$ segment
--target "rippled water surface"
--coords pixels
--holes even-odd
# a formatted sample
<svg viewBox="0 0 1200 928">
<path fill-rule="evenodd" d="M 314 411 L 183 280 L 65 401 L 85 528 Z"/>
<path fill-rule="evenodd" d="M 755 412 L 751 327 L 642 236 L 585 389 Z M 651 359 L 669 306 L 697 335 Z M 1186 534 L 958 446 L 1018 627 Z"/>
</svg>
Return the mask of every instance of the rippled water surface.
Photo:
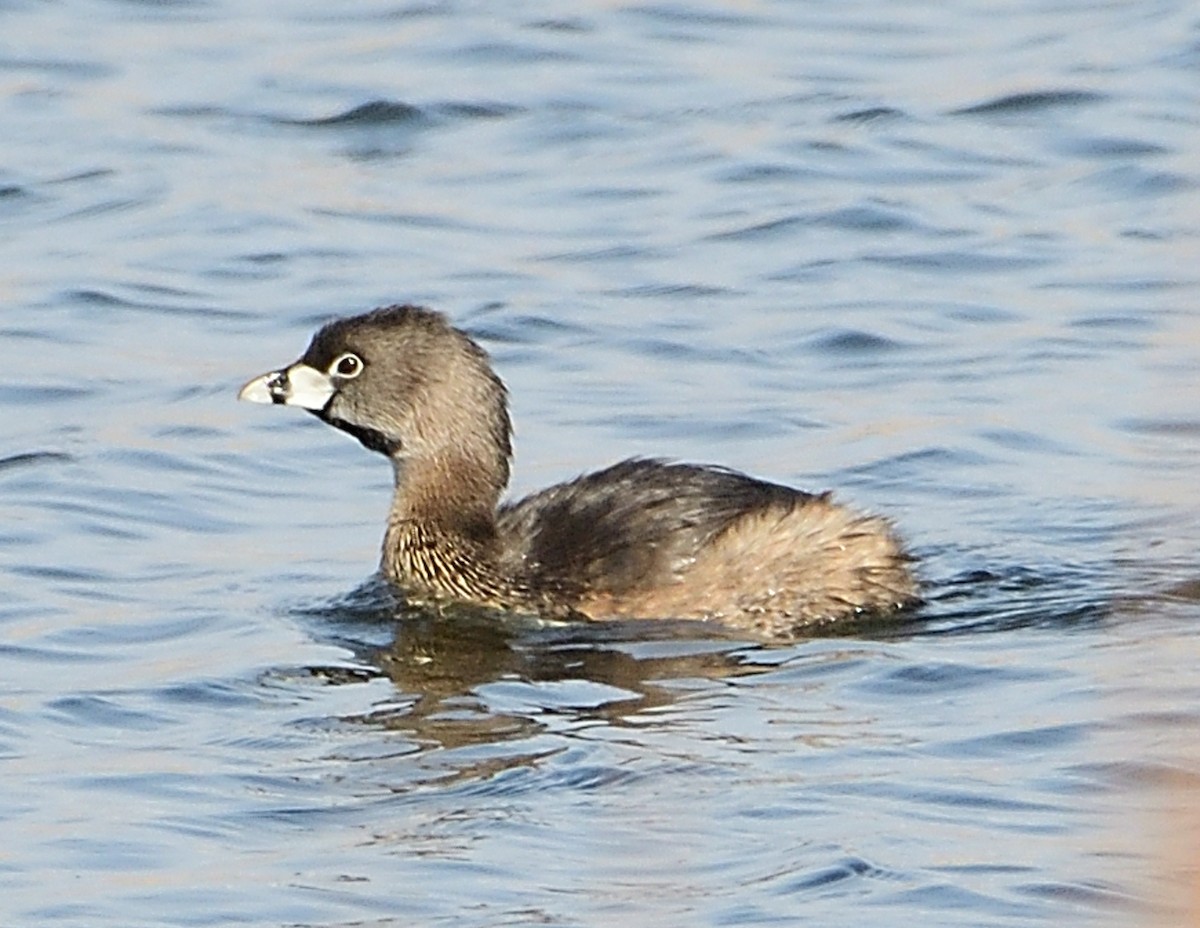
<svg viewBox="0 0 1200 928">
<path fill-rule="evenodd" d="M 1200 13 L 1188 2 L 942 4 L 707 2 L 628 4 L 13 2 L 0 11 L 0 925 L 189 925 L 1181 925 L 1200 859 L 1200 647 Z M 569 627 L 414 613 L 371 578 L 392 476 L 386 462 L 305 415 L 235 404 L 239 383 L 296 355 L 320 320 L 401 299 L 437 305 L 481 338 L 510 386 L 517 425 L 516 493 L 637 453 L 719 462 L 894 515 L 920 559 L 929 602 L 911 616 L 773 648 L 704 626 L 664 623 Z"/>
</svg>

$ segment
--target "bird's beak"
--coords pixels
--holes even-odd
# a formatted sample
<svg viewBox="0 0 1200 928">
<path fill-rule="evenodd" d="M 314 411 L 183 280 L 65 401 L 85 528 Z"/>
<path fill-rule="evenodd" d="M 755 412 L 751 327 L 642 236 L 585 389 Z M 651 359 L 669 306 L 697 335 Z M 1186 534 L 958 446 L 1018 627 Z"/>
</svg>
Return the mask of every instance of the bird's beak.
<svg viewBox="0 0 1200 928">
<path fill-rule="evenodd" d="M 256 403 L 298 406 L 316 412 L 323 411 L 335 392 L 334 383 L 328 375 L 300 361 L 285 369 L 266 373 L 247 382 L 239 391 L 238 399 Z"/>
</svg>

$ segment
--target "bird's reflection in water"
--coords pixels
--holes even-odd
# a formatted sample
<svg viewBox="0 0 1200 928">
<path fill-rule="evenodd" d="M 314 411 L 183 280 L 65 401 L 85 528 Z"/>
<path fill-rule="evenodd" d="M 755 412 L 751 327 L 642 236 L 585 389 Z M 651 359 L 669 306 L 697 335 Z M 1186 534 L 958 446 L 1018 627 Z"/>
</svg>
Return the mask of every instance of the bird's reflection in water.
<svg viewBox="0 0 1200 928">
<path fill-rule="evenodd" d="M 366 710 L 341 721 L 403 734 L 422 752 L 527 741 L 525 752 L 500 751 L 458 770 L 459 775 L 478 776 L 528 762 L 559 748 L 537 745 L 536 737 L 551 728 L 559 732 L 581 725 L 654 725 L 647 713 L 670 706 L 691 688 L 682 681 L 724 680 L 767 671 L 777 666 L 779 651 L 763 650 L 721 628 L 689 622 L 645 622 L 546 625 L 532 619 L 509 616 L 474 608 L 431 610 L 405 605 L 386 584 L 372 581 L 338 601 L 303 613 L 320 621 L 317 636 L 353 650 L 359 669 L 309 668 L 331 685 L 389 678 L 395 691 Z"/>
<path fill-rule="evenodd" d="M 748 641 L 718 623 L 658 620 L 548 625 L 535 620 L 473 607 L 421 608 L 406 603 L 388 583 L 375 578 L 346 596 L 301 614 L 313 618 L 310 628 L 315 637 L 349 648 L 357 660 L 353 667 L 309 669 L 330 684 L 390 680 L 386 697 L 339 721 L 406 737 L 409 752 L 457 751 L 451 772 L 476 763 L 512 766 L 563 747 L 562 738 L 538 737 L 550 732 L 560 735 L 594 725 L 644 730 L 677 722 L 670 710 L 696 689 L 712 693 L 714 683 L 771 671 L 790 661 L 851 659 L 858 648 L 809 650 L 803 640 L 784 646 Z M 1100 621 L 1111 612 L 1111 591 L 1097 587 L 1091 571 L 1010 567 L 997 571 L 971 571 L 929 584 L 925 606 L 904 620 L 868 618 L 813 628 L 814 639 L 895 640 L 917 634 L 962 634 L 1052 624 L 1059 626 Z M 1174 593 L 1179 598 L 1194 596 L 1194 585 L 1183 584 Z M 473 758 L 465 758 L 461 749 L 478 747 Z M 394 750 L 394 741 L 380 750 Z"/>
</svg>

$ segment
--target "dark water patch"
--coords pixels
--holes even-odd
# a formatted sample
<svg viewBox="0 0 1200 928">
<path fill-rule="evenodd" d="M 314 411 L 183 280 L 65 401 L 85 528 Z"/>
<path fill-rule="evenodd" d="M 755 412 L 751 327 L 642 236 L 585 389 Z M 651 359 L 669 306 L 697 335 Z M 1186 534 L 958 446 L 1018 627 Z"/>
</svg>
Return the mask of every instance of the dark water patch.
<svg viewBox="0 0 1200 928">
<path fill-rule="evenodd" d="M 208 11 L 211 6 L 210 0 L 121 0 L 123 5 L 150 10 L 157 14 L 168 14 L 171 22 L 208 22 L 209 16 L 186 15 L 182 14 L 193 14 L 199 10 Z"/>
<path fill-rule="evenodd" d="M 190 707 L 210 707 L 217 710 L 253 706 L 261 703 L 261 698 L 250 690 L 246 685 L 216 680 L 194 680 L 158 688 L 150 693 L 154 701 Z M 187 633 L 195 631 L 188 628 Z"/>
<path fill-rule="evenodd" d="M 422 230 L 488 231 L 486 229 L 472 226 L 464 221 L 441 214 L 408 212 L 393 212 L 378 210 L 347 210 L 327 208 L 311 208 L 311 212 L 314 216 L 348 220 L 356 222 Z"/>
<path fill-rule="evenodd" d="M 139 528 L 158 527 L 201 534 L 225 534 L 236 530 L 238 524 L 220 516 L 199 511 L 193 499 L 181 498 L 168 493 L 134 489 L 127 487 L 106 487 L 102 491 L 75 498 L 64 496 L 43 501 L 41 505 L 48 511 L 80 518 L 73 523 L 76 530 L 106 534 L 110 536 L 129 533 L 126 537 L 142 539 L 148 536 L 136 533 Z"/>
<path fill-rule="evenodd" d="M 198 458 L 193 454 L 169 452 L 144 448 L 116 448 L 102 455 L 102 459 L 130 469 L 130 472 L 137 470 L 169 474 L 212 475 L 225 472 L 224 470 Z M 226 394 L 227 390 L 217 389 L 217 394 Z M 178 428 L 173 426 L 169 430 Z"/>
<path fill-rule="evenodd" d="M 17 184 L 0 184 L 0 217 L 6 218 L 23 214 L 28 206 L 40 199 L 25 187 Z"/>
<path fill-rule="evenodd" d="M 86 288 L 61 292 L 58 296 L 59 301 L 94 307 L 120 310 L 158 316 L 176 316 L 218 320 L 244 320 L 254 315 L 254 310 L 239 310 L 213 305 L 174 305 L 170 302 L 138 300 L 106 290 Z M 166 296 L 190 296 L 189 292 L 149 287 L 135 282 L 124 285 L 130 290 L 156 293 Z"/>
<path fill-rule="evenodd" d="M 446 57 L 469 63 L 471 67 L 478 67 L 486 63 L 502 65 L 564 64 L 583 60 L 581 55 L 556 44 L 539 44 L 508 41 L 485 41 L 468 44 L 448 52 Z"/>
<path fill-rule="evenodd" d="M 1048 435 L 1014 428 L 980 430 L 975 434 L 998 447 L 1020 452 L 1073 457 L 1081 456 L 1084 452 L 1078 448 L 1070 446 Z"/>
<path fill-rule="evenodd" d="M 104 917 L 103 907 L 92 904 L 88 904 L 46 900 L 44 904 L 27 910 L 26 914 L 37 921 L 42 923 L 65 922 L 74 920 L 82 924 L 101 924 Z"/>
<path fill-rule="evenodd" d="M 1161 321 L 1151 312 L 1134 312 L 1126 313 L 1100 313 L 1090 314 L 1072 319 L 1067 323 L 1070 327 L 1088 330 L 1109 331 L 1153 331 L 1161 328 Z"/>
<path fill-rule="evenodd" d="M 758 183 L 762 182 L 791 181 L 817 176 L 817 173 L 812 168 L 776 162 L 777 163 L 754 163 L 731 168 L 722 168 L 717 176 L 722 183 Z"/>
<path fill-rule="evenodd" d="M 934 186 L 986 184 L 994 174 L 989 159 L 977 156 L 971 157 L 960 156 L 952 159 L 947 155 L 941 166 L 916 169 L 895 166 L 893 161 L 885 162 L 883 167 L 865 173 L 870 185 L 877 188 L 882 186 L 919 189 Z M 980 168 L 966 168 L 965 164 L 980 165 Z"/>
<path fill-rule="evenodd" d="M 630 786 L 643 779 L 644 775 L 632 770 L 597 764 L 588 764 L 582 761 L 573 761 L 568 757 L 563 757 L 564 765 L 554 767 L 554 775 L 539 777 L 527 792 L 534 792 L 541 789 L 555 789 L 573 793 L 601 792 L 610 789 L 617 789 Z M 661 775 L 679 771 L 656 771 Z"/>
<path fill-rule="evenodd" d="M 18 453 L 0 459 L 0 474 L 13 470 L 54 463 L 69 463 L 75 460 L 72 455 L 60 452 L 44 451 Z"/>
<path fill-rule="evenodd" d="M 993 324 L 1019 322 L 1026 317 L 1014 310 L 1002 307 L 978 304 L 953 304 L 945 308 L 942 313 L 946 318 L 971 323 Z"/>
<path fill-rule="evenodd" d="M 69 208 L 47 221 L 57 223 L 74 223 L 86 219 L 107 218 L 113 214 L 134 211 L 150 206 L 162 200 L 163 192 L 160 188 L 98 199 L 84 205 Z"/>
<path fill-rule="evenodd" d="M 837 275 L 838 267 L 842 262 L 829 259 L 817 259 L 789 267 L 784 270 L 764 275 L 764 280 L 779 283 L 800 282 L 806 284 L 816 284 L 822 281 L 828 281 Z"/>
<path fill-rule="evenodd" d="M 72 185 L 82 183 L 88 183 L 97 180 L 116 177 L 118 172 L 111 168 L 95 168 L 79 171 L 50 179 L 46 182 L 47 186 L 56 185 Z"/>
<path fill-rule="evenodd" d="M 84 649 L 72 650 L 55 647 L 38 647 L 0 643 L 0 657 L 12 658 L 17 665 L 61 665 L 86 664 L 106 662 L 110 660 L 109 656 Z"/>
<path fill-rule="evenodd" d="M 1002 688 L 1011 683 L 1024 683 L 1041 678 L 1041 671 L 1033 672 L 1020 668 L 987 667 L 955 663 L 932 662 L 910 664 L 867 677 L 855 687 L 864 692 L 896 697 L 926 696 L 984 689 Z"/>
<path fill-rule="evenodd" d="M 961 873 L 996 875 L 1023 874 L 1035 872 L 1037 868 L 1031 865 L 999 864 L 983 863 L 973 864 L 946 865 L 930 868 L 936 872 L 952 874 Z"/>
<path fill-rule="evenodd" d="M 1023 92 L 1005 95 L 950 111 L 950 115 L 1018 115 L 1028 113 L 1036 113 L 1056 109 L 1072 109 L 1098 103 L 1108 99 L 1107 95 L 1098 92 L 1066 89 L 1068 90 Z"/>
<path fill-rule="evenodd" d="M 1067 724 L 1018 729 L 991 734 L 985 736 L 939 743 L 928 748 L 929 753 L 953 757 L 1002 758 L 1008 756 L 1033 757 L 1040 753 L 1055 752 L 1079 744 L 1094 732 L 1094 726 L 1082 724 Z M 1027 683 L 1032 679 L 1049 679 L 1053 676 L 1048 671 L 1027 677 L 1021 682 Z"/>
<path fill-rule="evenodd" d="M 419 106 L 399 101 L 377 99 L 331 115 L 310 118 L 267 115 L 255 118 L 271 125 L 332 133 L 347 140 L 348 147 L 341 154 L 354 160 L 365 162 L 386 162 L 399 157 L 407 157 L 415 153 L 418 140 L 428 129 L 450 121 L 476 121 L 501 119 L 521 111 L 514 105 L 490 102 L 454 101 Z"/>
<path fill-rule="evenodd" d="M 946 924 L 960 924 L 967 920 L 981 924 L 993 924 L 1016 923 L 1017 919 L 1033 924 L 1047 917 L 1046 912 L 1040 907 L 1019 903 L 993 893 L 975 891 L 951 884 L 942 883 L 900 891 L 888 900 L 889 907 L 893 907 L 898 911 L 917 913 L 922 920 L 933 918 L 935 913 L 951 913 L 956 921 Z"/>
<path fill-rule="evenodd" d="M 1105 346 L 1100 340 L 1058 336 L 1034 339 L 1027 348 L 1019 362 L 1013 365 L 1013 370 L 1033 372 L 1057 366 L 1062 362 L 1076 362 L 1092 360 L 1098 360 L 1104 356 Z"/>
<path fill-rule="evenodd" d="M 378 99 L 361 104 L 339 113 L 329 116 L 304 119 L 296 118 L 278 118 L 274 121 L 282 125 L 288 125 L 318 128 L 331 128 L 388 125 L 395 124 L 411 124 L 424 120 L 426 114 L 420 107 L 397 101 Z"/>
<path fill-rule="evenodd" d="M 896 874 L 860 858 L 849 857 L 817 870 L 779 881 L 778 891 L 786 894 L 799 893 L 811 893 L 863 878 L 874 879 L 894 879 Z"/>
<path fill-rule="evenodd" d="M 152 295 L 158 297 L 182 298 L 195 299 L 202 291 L 198 289 L 181 287 L 135 280 L 124 282 L 124 286 L 133 292 Z"/>
<path fill-rule="evenodd" d="M 118 73 L 117 65 L 92 61 L 76 60 L 58 60 L 50 58 L 25 58 L 4 55 L 0 57 L 0 71 L 12 71 L 17 72 L 28 71 L 89 80 L 108 78 Z"/>
<path fill-rule="evenodd" d="M 1034 284 L 1035 289 L 1054 290 L 1060 289 L 1119 293 L 1120 292 L 1150 292 L 1183 289 L 1193 286 L 1196 282 L 1194 278 L 1180 276 L 1164 277 L 1150 277 L 1138 273 L 1134 268 L 1128 276 L 1120 277 L 1109 276 L 1090 279 L 1054 280 Z"/>
<path fill-rule="evenodd" d="M 1010 812 L 1023 813 L 1022 817 L 1009 820 L 997 819 L 989 824 L 998 830 L 1030 834 L 1049 834 L 1065 832 L 1068 826 L 1062 816 L 1069 811 L 1069 807 L 1056 803 L 1001 796 L 985 791 L 982 783 L 977 789 L 965 788 L 931 788 L 894 782 L 878 782 L 858 784 L 851 783 L 844 786 L 830 788 L 831 792 L 855 795 L 863 794 L 907 804 L 913 809 L 912 813 L 917 820 L 938 821 L 955 810 L 1000 813 Z"/>
<path fill-rule="evenodd" d="M 964 606 L 949 608 L 946 604 L 954 600 L 943 595 L 944 590 L 935 585 L 921 591 L 927 600 L 923 611 L 926 621 L 921 630 L 922 635 L 955 636 L 988 633 L 1006 632 L 1021 629 L 1044 629 L 1059 632 L 1070 630 L 1086 631 L 1102 627 L 1111 620 L 1116 599 L 1115 593 L 1100 586 L 1091 589 L 1065 588 L 1022 597 L 1015 595 L 1000 600 L 996 594 L 1004 588 L 1000 585 L 979 588 L 978 599 L 966 598 Z"/>
<path fill-rule="evenodd" d="M 1036 898 L 1064 902 L 1076 907 L 1085 907 L 1106 911 L 1140 912 L 1147 914 L 1146 903 L 1111 884 L 1086 884 L 1053 882 L 1055 883 L 1030 883 L 1012 887 L 1013 891 Z"/>
<path fill-rule="evenodd" d="M 347 110 L 328 116 L 307 118 L 271 117 L 270 121 L 280 125 L 324 129 L 365 129 L 393 126 L 410 127 L 426 125 L 439 118 L 467 120 L 490 120 L 503 118 L 522 112 L 522 108 L 513 104 L 490 102 L 453 101 L 419 106 L 399 101 L 378 99 L 354 106 Z"/>
<path fill-rule="evenodd" d="M 838 229 L 847 231 L 877 234 L 887 232 L 915 231 L 919 228 L 912 219 L 895 210 L 869 203 L 817 213 L 805 213 L 752 224 L 733 230 L 711 234 L 704 239 L 712 241 L 745 241 L 772 240 L 789 234 L 795 229 L 809 227 Z"/>
<path fill-rule="evenodd" d="M 108 624 L 64 627 L 53 636 L 55 640 L 64 644 L 79 643 L 93 648 L 114 647 L 118 649 L 147 644 L 177 641 L 190 638 L 205 631 L 214 623 L 201 616 L 189 614 L 180 618 L 160 617 L 139 621 L 127 620 Z M 136 586 L 148 581 L 141 578 L 127 580 L 125 585 Z"/>
<path fill-rule="evenodd" d="M 41 329 L 6 327 L 0 329 L 0 338 L 28 341 L 51 342 L 59 346 L 82 344 L 82 340 L 75 334 L 70 334 L 47 326 Z"/>
<path fill-rule="evenodd" d="M 578 34 L 591 34 L 594 30 L 594 25 L 587 21 L 579 18 L 555 18 L 534 20 L 525 24 L 527 28 L 555 33 Z"/>
<path fill-rule="evenodd" d="M 834 210 L 814 217 L 813 222 L 816 225 L 852 231 L 873 233 L 911 231 L 918 228 L 913 221 L 899 212 L 874 205 L 861 205 Z"/>
<path fill-rule="evenodd" d="M 763 19 L 745 14 L 718 10 L 711 7 L 702 9 L 698 5 L 682 3 L 657 3 L 628 7 L 623 10 L 624 14 L 664 23 L 701 25 L 718 27 L 763 25 Z"/>
<path fill-rule="evenodd" d="M 652 298 L 663 297 L 675 300 L 700 299 L 736 295 L 737 291 L 729 288 L 698 284 L 676 283 L 660 283 L 656 284 L 645 284 L 605 291 L 607 295 L 629 298 Z"/>
<path fill-rule="evenodd" d="M 329 23 L 340 25 L 348 22 L 405 22 L 428 19 L 437 20 L 454 14 L 454 8 L 445 0 L 411 0 L 404 3 L 376 5 L 365 5 L 360 9 L 349 7 L 345 8 L 303 7 L 298 10 L 298 21 L 309 23 Z"/>
<path fill-rule="evenodd" d="M 908 114 L 902 110 L 886 106 L 876 106 L 841 113 L 834 116 L 831 121 L 838 123 L 846 123 L 865 124 L 881 122 L 890 122 L 907 118 Z"/>
<path fill-rule="evenodd" d="M 152 772 L 124 774 L 82 772 L 73 777 L 76 786 L 81 789 L 94 790 L 102 794 L 113 794 L 126 797 L 137 797 L 144 802 L 152 798 L 161 799 L 172 799 L 188 802 L 193 802 L 203 797 L 213 786 L 205 776 L 163 770 L 159 769 Z"/>
<path fill-rule="evenodd" d="M 620 244 L 598 249 L 584 249 L 535 255 L 533 261 L 584 263 L 606 263 L 613 262 L 620 263 L 662 256 L 659 250 L 640 245 Z"/>
<path fill-rule="evenodd" d="M 240 114 L 228 108 L 205 104 L 176 104 L 146 109 L 148 114 L 154 116 L 161 116 L 170 118 L 195 119 L 233 118 Z"/>
<path fill-rule="evenodd" d="M 1191 71 L 1200 71 L 1200 40 L 1188 42 L 1182 49 L 1167 53 L 1161 60 L 1163 64 L 1173 68 L 1179 68 Z"/>
<path fill-rule="evenodd" d="M 526 112 L 523 108 L 514 104 L 508 104 L 496 102 L 450 102 L 431 105 L 430 109 L 431 114 L 460 119 L 483 120 L 492 120 L 504 118 Z"/>
<path fill-rule="evenodd" d="M 772 239 L 788 233 L 793 229 L 800 226 L 811 224 L 812 218 L 806 215 L 797 215 L 752 224 L 735 230 L 716 233 L 705 237 L 709 241 L 753 241 L 765 239 Z"/>
<path fill-rule="evenodd" d="M 871 357 L 896 352 L 907 347 L 902 343 L 874 333 L 852 329 L 837 329 L 816 335 L 807 341 L 807 350 L 818 353 L 846 357 Z"/>
<path fill-rule="evenodd" d="M 620 202 L 646 200 L 662 196 L 665 192 L 661 188 L 635 185 L 624 185 L 622 186 L 602 186 L 586 187 L 576 191 L 572 195 L 575 199 L 585 202 L 593 201 L 598 202 Z M 620 248 L 624 246 L 614 246 Z"/>
<path fill-rule="evenodd" d="M 32 406 L 40 406 L 54 404 L 72 403 L 97 394 L 97 389 L 74 386 L 58 385 L 0 383 L 0 403 L 9 405 Z"/>
<path fill-rule="evenodd" d="M 126 731 L 152 731 L 161 729 L 170 725 L 171 720 L 160 714 L 136 710 L 121 705 L 113 699 L 97 695 L 73 695 L 54 700 L 47 705 L 47 710 L 60 721 L 89 729 L 98 728 L 116 729 Z"/>
<path fill-rule="evenodd" d="M 16 565 L 9 569 L 15 574 L 41 580 L 95 585 L 100 586 L 112 579 L 109 575 L 97 570 L 93 570 L 47 565 Z"/>
<path fill-rule="evenodd" d="M 1178 194 L 1195 188 L 1197 182 L 1189 176 L 1175 172 L 1150 170 L 1134 163 L 1114 166 L 1098 171 L 1083 179 L 1079 183 L 1095 187 L 1112 196 L 1139 198 L 1163 196 Z"/>
<path fill-rule="evenodd" d="M 514 269 L 502 269 L 487 267 L 465 267 L 460 270 L 456 270 L 447 275 L 448 281 L 485 285 L 486 292 L 493 292 L 519 288 L 529 283 L 535 276 L 527 272 Z M 507 307 L 503 301 L 489 300 L 472 311 L 477 313 L 486 311 L 486 307 Z M 383 298 L 384 302 L 391 302 L 393 298 L 391 292 L 386 292 Z M 456 310 L 455 315 L 456 322 L 459 317 Z"/>
<path fill-rule="evenodd" d="M 1002 492 L 998 488 L 989 486 L 980 474 L 973 475 L 971 483 L 957 487 L 950 484 L 950 475 L 960 470 L 979 471 L 995 465 L 995 458 L 972 449 L 937 446 L 917 449 L 842 469 L 837 476 L 868 477 L 883 484 L 917 486 L 936 485 L 940 480 L 943 492 L 964 493 L 966 498 L 989 498 Z"/>
<path fill-rule="evenodd" d="M 277 265 L 285 263 L 293 259 L 293 255 L 275 251 L 270 251 L 241 255 L 238 260 L 257 265 Z"/>
<path fill-rule="evenodd" d="M 1187 418 L 1167 419 L 1126 418 L 1115 422 L 1114 426 L 1122 431 L 1137 435 L 1193 439 L 1200 438 L 1200 418 L 1194 419 Z"/>
<path fill-rule="evenodd" d="M 1050 258 L 1030 255 L 1004 255 L 952 250 L 902 254 L 873 254 L 864 256 L 862 260 L 866 262 L 921 272 L 995 274 L 1013 273 L 1046 265 L 1052 262 Z"/>
<path fill-rule="evenodd" d="M 152 872 L 160 869 L 162 864 L 162 849 L 157 843 L 128 840 L 95 839 L 72 836 L 46 840 L 45 847 L 56 854 L 65 866 L 83 871 L 118 872 L 123 871 Z"/>
<path fill-rule="evenodd" d="M 1074 765 L 1067 772 L 1096 784 L 1105 789 L 1124 789 L 1132 787 L 1138 790 L 1188 787 L 1200 789 L 1200 774 L 1195 770 L 1184 766 L 1141 759 L 1122 759 L 1092 762 Z M 1186 723 L 1193 726 L 1194 717 Z M 1115 724 L 1109 723 L 1109 727 L 1116 728 Z"/>
<path fill-rule="evenodd" d="M 1141 242 L 1162 242 L 1169 241 L 1172 237 L 1171 233 L 1160 229 L 1154 229 L 1142 227 L 1130 227 L 1119 230 L 1118 234 L 1120 238 Z"/>
<path fill-rule="evenodd" d="M 715 440 L 730 441 L 761 439 L 788 433 L 792 430 L 782 422 L 770 421 L 749 421 L 739 413 L 716 415 L 710 411 L 695 411 L 687 416 L 676 413 L 647 414 L 625 413 L 608 416 L 600 415 L 587 418 L 590 426 L 607 426 L 617 433 L 659 441 L 705 437 Z"/>
<path fill-rule="evenodd" d="M 665 359 L 696 363 L 732 364 L 757 365 L 764 360 L 762 352 L 745 349 L 735 346 L 724 346 L 710 347 L 693 343 L 659 337 L 637 337 L 623 340 L 619 344 L 634 354 L 653 359 Z"/>
<path fill-rule="evenodd" d="M 592 335 L 590 329 L 578 323 L 544 315 L 512 314 L 483 325 L 472 325 L 470 315 L 466 320 L 472 334 L 487 343 L 510 345 L 543 345 L 547 339 L 567 338 L 578 339 Z"/>
<path fill-rule="evenodd" d="M 223 439 L 227 434 L 224 428 L 215 426 L 204 426 L 189 424 L 163 426 L 152 430 L 148 434 L 155 439 L 170 442 L 203 442 Z M 229 385 L 225 384 L 211 389 L 197 390 L 196 395 L 230 394 Z M 224 468 L 208 467 L 204 472 L 215 473 Z M 234 463 L 231 459 L 220 463 Z"/>
<path fill-rule="evenodd" d="M 131 308 L 134 304 L 110 292 L 94 289 L 80 289 L 62 292 L 61 296 L 66 301 L 84 304 L 91 306 L 109 308 Z"/>
<path fill-rule="evenodd" d="M 1115 158 L 1136 158 L 1169 154 L 1172 150 L 1158 144 L 1137 139 L 1106 136 L 1087 136 L 1063 139 L 1056 147 L 1064 155 L 1104 159 Z"/>
<path fill-rule="evenodd" d="M 240 265 L 250 265 L 264 271 L 260 279 L 271 279 L 265 273 L 265 269 L 279 269 L 283 266 L 308 261 L 318 265 L 328 262 L 333 263 L 347 258 L 350 254 L 346 249 L 318 246 L 297 248 L 286 251 L 267 251 L 233 255 L 228 260 L 232 263 Z M 245 270 L 229 271 L 215 269 L 204 272 L 214 276 L 237 277 L 244 275 L 248 279 Z M 304 317 L 293 321 L 297 324 L 304 322 Z M 257 320 L 262 321 L 261 314 L 254 314 Z M 315 317 L 308 317 L 309 321 Z"/>
</svg>

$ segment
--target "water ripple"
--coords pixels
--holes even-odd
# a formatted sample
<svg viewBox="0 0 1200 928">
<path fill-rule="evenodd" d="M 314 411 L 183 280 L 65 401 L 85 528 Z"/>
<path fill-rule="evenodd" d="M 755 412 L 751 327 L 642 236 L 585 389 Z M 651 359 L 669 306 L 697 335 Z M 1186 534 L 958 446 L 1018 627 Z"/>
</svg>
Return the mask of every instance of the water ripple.
<svg viewBox="0 0 1200 928">
<path fill-rule="evenodd" d="M 1024 92 L 1004 95 L 951 111 L 951 115 L 1017 115 L 1025 113 L 1033 113 L 1062 108 L 1071 109 L 1100 103 L 1107 99 L 1105 95 L 1095 91 L 1066 89 Z"/>
<path fill-rule="evenodd" d="M 71 455 L 62 452 L 42 451 L 36 451 L 11 455 L 0 459 L 0 473 L 11 470 L 20 469 L 47 463 L 65 463 L 75 460 Z"/>
<path fill-rule="evenodd" d="M 386 125 L 397 123 L 409 124 L 423 120 L 424 112 L 418 107 L 401 102 L 385 100 L 374 100 L 356 106 L 346 111 L 331 116 L 306 119 L 279 119 L 280 124 L 313 127 L 348 127 Z"/>
</svg>

